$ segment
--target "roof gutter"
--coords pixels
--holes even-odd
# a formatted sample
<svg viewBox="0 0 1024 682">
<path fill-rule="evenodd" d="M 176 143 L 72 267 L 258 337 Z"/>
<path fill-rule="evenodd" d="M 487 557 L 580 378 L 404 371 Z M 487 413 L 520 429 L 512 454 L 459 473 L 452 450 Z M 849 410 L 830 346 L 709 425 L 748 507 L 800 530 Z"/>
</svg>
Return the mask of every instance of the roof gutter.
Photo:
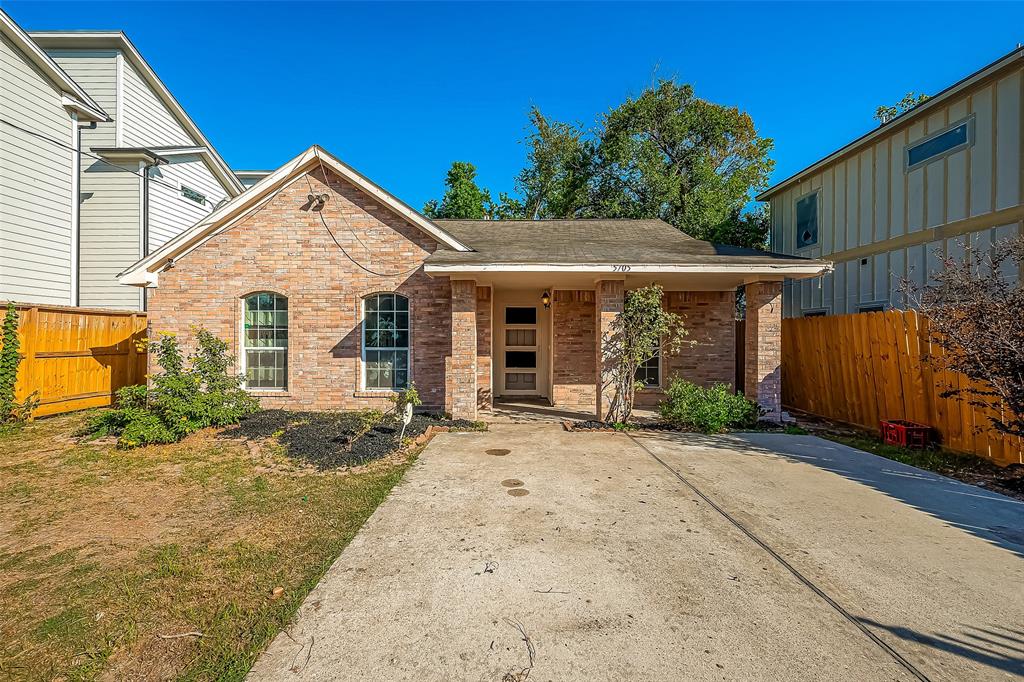
<svg viewBox="0 0 1024 682">
<path fill-rule="evenodd" d="M 511 272 L 604 273 L 620 275 L 636 273 L 771 274 L 787 276 L 817 276 L 832 271 L 833 263 L 826 261 L 802 261 L 797 263 L 770 263 L 758 264 L 736 263 L 706 264 L 661 264 L 627 265 L 616 263 L 590 264 L 556 263 L 498 263 L 476 264 L 425 264 L 424 269 L 427 274 L 445 274 L 483 272 Z"/>
</svg>

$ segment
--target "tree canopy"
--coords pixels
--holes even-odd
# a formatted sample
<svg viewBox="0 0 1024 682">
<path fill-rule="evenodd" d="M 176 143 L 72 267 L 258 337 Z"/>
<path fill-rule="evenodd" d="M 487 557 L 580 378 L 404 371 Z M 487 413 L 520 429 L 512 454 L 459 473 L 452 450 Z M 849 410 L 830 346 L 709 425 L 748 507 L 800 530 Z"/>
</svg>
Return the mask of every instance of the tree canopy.
<svg viewBox="0 0 1024 682">
<path fill-rule="evenodd" d="M 492 202 L 489 191 L 478 186 L 476 182 L 476 168 L 472 163 L 457 161 L 452 163 L 445 180 L 446 191 L 440 203 L 436 200 L 430 200 L 423 207 L 423 214 L 430 218 L 445 219 L 483 219 L 489 217 Z"/>
<path fill-rule="evenodd" d="M 758 248 L 766 245 L 769 223 L 765 211 L 747 212 L 753 194 L 766 187 L 774 162 L 769 158 L 773 140 L 759 136 L 751 117 L 737 108 L 715 104 L 696 97 L 691 85 L 664 79 L 601 116 L 592 128 L 550 119 L 536 106 L 529 113 L 531 131 L 526 138 L 527 164 L 515 178 L 516 198 L 503 193 L 492 206 L 489 194 L 470 181 L 471 188 L 459 190 L 472 200 L 455 201 L 454 164 L 445 185 L 449 187 L 440 205 L 429 201 L 424 211 L 438 211 L 432 217 L 446 217 L 458 206 L 463 214 L 470 209 L 497 219 L 588 218 L 660 218 L 698 239 Z"/>
<path fill-rule="evenodd" d="M 900 100 L 893 105 L 882 105 L 877 108 L 874 117 L 880 124 L 885 124 L 898 116 L 930 99 L 930 95 L 919 93 L 909 92 Z"/>
</svg>

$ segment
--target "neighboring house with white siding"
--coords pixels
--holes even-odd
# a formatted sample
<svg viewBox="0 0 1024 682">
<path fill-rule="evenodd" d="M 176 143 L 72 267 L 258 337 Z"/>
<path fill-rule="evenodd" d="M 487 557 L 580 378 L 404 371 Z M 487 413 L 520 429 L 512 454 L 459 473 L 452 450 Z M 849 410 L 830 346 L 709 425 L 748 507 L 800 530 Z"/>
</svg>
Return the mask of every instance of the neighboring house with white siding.
<svg viewBox="0 0 1024 682">
<path fill-rule="evenodd" d="M 4 12 L 0 10 L 0 299 L 74 306 L 77 292 L 78 224 L 79 133 L 81 126 L 110 120 L 103 108 L 44 52 Z"/>
<path fill-rule="evenodd" d="M 82 130 L 82 149 L 80 231 L 80 290 L 77 303 L 82 306 L 139 309 L 145 308 L 144 292 L 117 284 L 116 275 L 210 213 L 218 204 L 245 191 L 242 184 L 127 37 L 121 32 L 31 32 L 30 37 L 67 73 L 102 105 L 111 119 Z"/>
<path fill-rule="evenodd" d="M 264 170 L 235 170 L 234 173 L 241 183 L 247 189 L 272 173 L 274 171 Z"/>
<path fill-rule="evenodd" d="M 965 243 L 974 248 L 987 248 L 994 241 L 1021 234 L 1024 217 L 1024 118 L 1021 107 L 1024 96 L 1024 49 L 1019 48 L 757 196 L 757 200 L 770 202 L 772 219 L 771 251 L 834 261 L 834 271 L 817 279 L 787 282 L 783 291 L 786 316 L 854 313 L 904 305 L 897 286 L 904 276 L 922 284 L 939 265 L 937 253 L 960 257 Z"/>
</svg>

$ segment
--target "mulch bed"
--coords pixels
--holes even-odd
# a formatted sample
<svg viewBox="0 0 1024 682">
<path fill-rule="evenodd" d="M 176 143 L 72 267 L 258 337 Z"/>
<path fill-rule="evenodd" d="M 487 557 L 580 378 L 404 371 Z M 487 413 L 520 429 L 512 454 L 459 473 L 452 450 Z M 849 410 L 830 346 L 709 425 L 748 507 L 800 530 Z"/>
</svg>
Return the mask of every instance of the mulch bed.
<svg viewBox="0 0 1024 682">
<path fill-rule="evenodd" d="M 295 412 L 284 410 L 264 410 L 242 421 L 239 425 L 225 430 L 221 437 L 250 440 L 275 439 L 283 446 L 287 455 L 298 462 L 324 470 L 357 466 L 388 456 L 401 448 L 401 423 L 396 424 L 391 414 L 378 423 L 373 424 L 374 419 L 369 412 Z M 405 431 L 405 438 L 420 442 L 433 431 L 474 430 L 479 428 L 478 424 L 465 420 L 451 420 L 437 414 L 415 414 Z"/>
</svg>

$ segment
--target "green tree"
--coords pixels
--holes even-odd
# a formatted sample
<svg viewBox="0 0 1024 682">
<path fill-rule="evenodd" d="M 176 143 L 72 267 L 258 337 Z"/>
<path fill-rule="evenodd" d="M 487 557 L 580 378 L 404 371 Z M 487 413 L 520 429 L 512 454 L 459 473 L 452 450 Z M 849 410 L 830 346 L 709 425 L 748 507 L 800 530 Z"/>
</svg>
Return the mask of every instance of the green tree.
<svg viewBox="0 0 1024 682">
<path fill-rule="evenodd" d="M 663 354 L 674 354 L 681 350 L 687 334 L 680 316 L 665 309 L 662 303 L 663 291 L 659 285 L 654 284 L 625 293 L 623 312 L 615 318 L 608 335 L 602 342 L 605 349 L 602 371 L 602 381 L 612 387 L 613 395 L 604 418 L 610 423 L 626 423 L 631 417 L 636 390 L 644 384 L 635 378 L 640 365 L 652 357 L 659 347 Z"/>
<path fill-rule="evenodd" d="M 885 124 L 892 120 L 898 116 L 930 99 L 930 95 L 919 93 L 909 92 L 899 101 L 893 105 L 882 105 L 877 108 L 874 117 L 881 124 Z"/>
<path fill-rule="evenodd" d="M 753 193 L 765 187 L 773 164 L 768 155 L 773 147 L 772 140 L 758 136 L 751 117 L 734 107 L 720 106 L 695 97 L 691 86 L 671 80 L 662 81 L 605 114 L 591 131 L 579 125 L 552 121 L 535 106 L 530 112 L 531 132 L 525 140 L 528 147 L 527 164 L 515 179 L 519 200 L 502 196 L 495 217 L 542 218 L 610 217 L 615 218 L 660 218 L 699 239 L 763 249 L 767 235 L 763 214 L 743 212 Z"/>
<path fill-rule="evenodd" d="M 609 112 L 603 119 L 597 148 L 598 180 L 593 203 L 596 214 L 608 217 L 639 218 L 660 218 L 698 239 L 714 240 L 719 235 L 733 236 L 747 234 L 740 224 L 743 207 L 749 202 L 752 194 L 766 186 L 774 163 L 769 157 L 773 144 L 772 140 L 758 135 L 751 117 L 737 108 L 718 105 L 696 97 L 691 86 L 671 80 L 663 80 Z M 748 241 L 737 245 L 752 246 Z"/>
<path fill-rule="evenodd" d="M 528 164 L 516 178 L 516 189 L 523 198 L 520 205 L 524 217 L 532 219 L 549 218 L 570 219 L 584 215 L 590 204 L 595 165 L 595 145 L 581 125 L 551 121 L 535 105 L 528 114 L 533 130 L 525 141 L 529 149 L 527 156 Z"/>
<path fill-rule="evenodd" d="M 445 180 L 446 191 L 441 201 L 431 200 L 424 205 L 423 214 L 430 218 L 443 219 L 484 219 L 490 217 L 492 203 L 489 191 L 478 186 L 476 182 L 476 168 L 472 163 L 456 161 L 452 163 Z"/>
</svg>

